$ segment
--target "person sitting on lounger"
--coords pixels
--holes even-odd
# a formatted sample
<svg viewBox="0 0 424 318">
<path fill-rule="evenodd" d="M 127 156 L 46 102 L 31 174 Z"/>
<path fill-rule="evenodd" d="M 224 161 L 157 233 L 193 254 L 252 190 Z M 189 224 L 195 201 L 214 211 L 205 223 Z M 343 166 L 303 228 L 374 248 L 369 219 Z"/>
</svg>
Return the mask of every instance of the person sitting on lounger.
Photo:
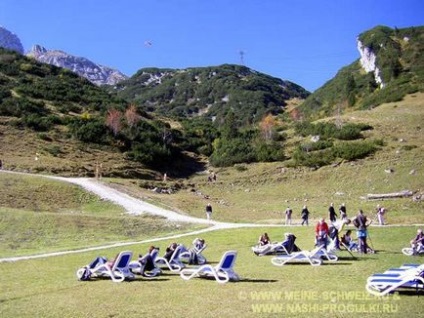
<svg viewBox="0 0 424 318">
<path fill-rule="evenodd" d="M 167 261 L 171 261 L 170 260 L 174 252 L 178 245 L 176 242 L 171 243 L 168 247 L 167 247 L 165 251 L 164 257 Z"/>
<path fill-rule="evenodd" d="M 259 246 L 263 246 L 267 245 L 271 243 L 271 241 L 267 233 L 265 233 L 259 237 L 258 244 Z"/>
<path fill-rule="evenodd" d="M 144 256 L 140 254 L 139 257 L 138 261 L 139 261 L 141 265 L 141 269 L 140 274 L 143 275 L 145 271 L 151 271 L 155 268 L 154 261 L 152 256 L 152 252 L 156 249 L 158 250 L 160 249 L 154 246 L 150 246 L 147 253 Z"/>
<path fill-rule="evenodd" d="M 199 258 L 198 254 L 205 246 L 205 240 L 200 238 L 197 238 L 192 242 L 193 246 L 189 251 L 190 253 L 189 264 L 198 265 L 199 265 Z"/>
<path fill-rule="evenodd" d="M 196 238 L 192 243 L 194 248 L 199 251 L 199 250 L 203 249 L 203 248 L 205 244 L 205 240 L 200 238 Z"/>
<path fill-rule="evenodd" d="M 341 238 L 342 243 L 351 251 L 353 250 L 357 250 L 358 246 L 359 245 L 355 242 L 353 240 L 351 236 L 352 231 L 351 230 L 347 230 L 346 232 Z"/>
<path fill-rule="evenodd" d="M 417 232 L 417 234 L 414 239 L 410 241 L 411 246 L 413 250 L 413 254 L 414 254 L 418 253 L 416 252 L 424 248 L 424 234 L 422 229 L 418 229 Z"/>
<path fill-rule="evenodd" d="M 325 221 L 324 217 L 323 219 L 322 217 L 319 222 L 317 224 L 315 228 L 316 240 L 316 246 L 322 246 L 325 248 L 327 247 L 328 237 L 329 230 L 328 225 Z"/>
</svg>

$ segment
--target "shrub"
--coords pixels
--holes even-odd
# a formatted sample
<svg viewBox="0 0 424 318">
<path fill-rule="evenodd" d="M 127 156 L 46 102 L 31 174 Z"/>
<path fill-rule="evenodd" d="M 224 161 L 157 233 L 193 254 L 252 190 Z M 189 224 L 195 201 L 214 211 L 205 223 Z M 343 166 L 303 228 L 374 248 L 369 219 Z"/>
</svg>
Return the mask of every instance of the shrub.
<svg viewBox="0 0 424 318">
<path fill-rule="evenodd" d="M 101 119 L 86 119 L 76 118 L 72 120 L 69 125 L 68 125 L 73 136 L 77 139 L 84 142 L 99 143 L 103 143 L 105 142 L 108 130 Z"/>
<path fill-rule="evenodd" d="M 370 125 L 360 124 L 354 124 L 350 123 L 343 126 L 339 128 L 333 123 L 326 122 L 322 122 L 314 124 L 307 122 L 300 123 L 295 123 L 295 132 L 300 135 L 304 137 L 311 135 L 319 135 L 321 139 L 325 139 L 334 138 L 341 140 L 353 140 L 358 139 L 362 137 L 361 132 L 362 130 L 369 129 Z"/>
<path fill-rule="evenodd" d="M 48 134 L 44 133 L 39 133 L 37 136 L 38 138 L 42 140 L 49 141 L 49 142 L 53 140 L 52 139 Z"/>
<path fill-rule="evenodd" d="M 44 148 L 44 150 L 52 155 L 52 156 L 57 157 L 58 155 L 62 153 L 62 152 L 59 146 L 57 145 L 52 145 L 54 146 Z"/>
<path fill-rule="evenodd" d="M 377 148 L 374 142 L 365 141 L 361 142 L 357 142 L 341 143 L 333 147 L 333 152 L 334 156 L 347 160 L 353 160 L 360 159 L 364 158 L 373 153 L 377 150 Z"/>
<path fill-rule="evenodd" d="M 299 147 L 294 151 L 293 156 L 294 164 L 295 166 L 320 167 L 331 164 L 331 162 L 335 159 L 333 154 L 331 150 L 327 150 L 311 152 L 305 152 Z"/>
</svg>

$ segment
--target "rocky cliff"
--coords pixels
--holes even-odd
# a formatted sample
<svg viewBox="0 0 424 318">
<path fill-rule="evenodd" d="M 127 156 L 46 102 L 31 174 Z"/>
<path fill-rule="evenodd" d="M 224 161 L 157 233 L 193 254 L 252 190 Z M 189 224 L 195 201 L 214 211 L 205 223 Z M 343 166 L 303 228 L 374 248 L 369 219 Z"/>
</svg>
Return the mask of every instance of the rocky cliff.
<svg viewBox="0 0 424 318">
<path fill-rule="evenodd" d="M 357 42 L 357 47 L 361 57 L 360 58 L 360 63 L 363 69 L 368 73 L 373 72 L 375 81 L 380 87 L 380 88 L 384 88 L 385 85 L 380 75 L 381 73 L 380 69 L 376 66 L 376 55 L 371 48 L 364 46 L 362 42 L 358 39 Z"/>
<path fill-rule="evenodd" d="M 59 50 L 49 50 L 39 45 L 34 45 L 31 50 L 27 54 L 27 56 L 34 58 L 38 61 L 65 68 L 70 70 L 81 76 L 86 78 L 96 85 L 114 85 L 123 80 L 127 79 L 127 76 L 117 70 L 97 64 L 83 57 L 79 57 L 71 55 Z"/>
<path fill-rule="evenodd" d="M 0 47 L 6 48 L 7 49 L 16 51 L 21 54 L 23 54 L 24 50 L 20 40 L 17 35 L 16 35 L 5 28 L 1 26 L 0 27 Z"/>
</svg>

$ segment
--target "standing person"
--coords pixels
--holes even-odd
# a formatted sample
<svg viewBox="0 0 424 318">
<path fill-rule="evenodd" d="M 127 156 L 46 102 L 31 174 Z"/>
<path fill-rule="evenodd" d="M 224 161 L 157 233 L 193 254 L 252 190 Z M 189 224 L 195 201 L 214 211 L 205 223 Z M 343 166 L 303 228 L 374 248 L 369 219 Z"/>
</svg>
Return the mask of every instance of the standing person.
<svg viewBox="0 0 424 318">
<path fill-rule="evenodd" d="M 357 235 L 359 243 L 359 246 L 360 252 L 367 254 L 367 238 L 368 234 L 367 232 L 367 228 L 369 225 L 368 219 L 364 214 L 362 210 L 360 209 L 353 223 L 354 225 L 357 229 Z"/>
<path fill-rule="evenodd" d="M 378 221 L 379 223 L 379 225 L 385 225 L 384 214 L 385 216 L 386 210 L 386 209 L 378 204 L 376 208 Z"/>
<path fill-rule="evenodd" d="M 328 224 L 326 223 L 324 218 L 321 218 L 318 223 L 317 223 L 315 228 L 316 240 L 316 246 L 322 246 L 325 248 L 327 247 L 328 235 L 329 231 Z"/>
<path fill-rule="evenodd" d="M 306 205 L 304 205 L 301 212 L 302 223 L 300 224 L 302 225 L 306 224 L 308 227 L 308 221 L 310 212 L 308 211 L 310 210 L 308 210 Z"/>
<path fill-rule="evenodd" d="M 340 219 L 344 221 L 347 220 L 347 213 L 345 203 L 342 203 L 340 206 L 339 210 L 340 214 Z"/>
<path fill-rule="evenodd" d="M 292 209 L 290 207 L 287 207 L 286 211 L 285 209 L 285 224 L 287 225 L 291 225 L 292 223 Z"/>
<path fill-rule="evenodd" d="M 330 203 L 329 210 L 328 208 L 329 214 L 329 219 L 333 224 L 336 221 L 337 217 L 336 218 L 336 213 L 334 207 L 334 203 Z"/>
<path fill-rule="evenodd" d="M 206 206 L 205 210 L 206 212 L 207 220 L 211 220 L 212 212 L 212 207 L 210 203 L 209 202 Z"/>
</svg>

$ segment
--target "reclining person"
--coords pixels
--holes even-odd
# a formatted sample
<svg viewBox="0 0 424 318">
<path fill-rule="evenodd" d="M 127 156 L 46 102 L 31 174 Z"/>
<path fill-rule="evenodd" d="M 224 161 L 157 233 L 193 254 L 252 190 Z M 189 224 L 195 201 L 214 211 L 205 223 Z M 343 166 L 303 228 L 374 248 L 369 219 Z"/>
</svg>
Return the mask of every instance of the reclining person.
<svg viewBox="0 0 424 318">
<path fill-rule="evenodd" d="M 178 245 L 176 242 L 173 242 L 166 248 L 165 253 L 163 257 L 169 262 L 174 252 Z"/>
<path fill-rule="evenodd" d="M 329 228 L 329 237 L 334 243 L 334 245 L 335 249 L 340 250 L 340 246 L 339 233 L 338 229 L 333 225 L 335 224 L 331 224 Z"/>
<path fill-rule="evenodd" d="M 413 250 L 413 254 L 417 254 L 420 251 L 424 250 L 424 234 L 422 229 L 418 229 L 417 232 L 417 234 L 414 239 L 410 241 L 411 246 Z"/>
<path fill-rule="evenodd" d="M 154 270 L 155 268 L 154 260 L 152 255 L 155 250 L 159 250 L 160 249 L 154 246 L 150 246 L 147 253 L 143 256 L 140 253 L 138 261 L 141 265 L 140 274 L 143 275 L 144 275 L 145 272 L 148 272 Z"/>
<path fill-rule="evenodd" d="M 199 253 L 204 249 L 205 245 L 205 240 L 203 239 L 197 238 L 192 242 L 193 246 L 189 251 L 190 253 L 189 264 L 197 265 L 206 263 L 206 259 Z"/>
<path fill-rule="evenodd" d="M 294 243 L 296 238 L 294 234 L 290 233 L 285 233 L 285 238 L 283 242 L 278 242 L 270 243 L 262 245 L 260 243 L 252 248 L 253 252 L 257 255 L 275 254 L 282 253 L 289 254 L 294 251 L 298 251 L 300 250 Z"/>
<path fill-rule="evenodd" d="M 341 238 L 342 243 L 351 251 L 353 250 L 357 250 L 358 248 L 358 244 L 355 242 L 353 240 L 351 236 L 352 231 L 351 230 L 347 230 L 346 232 Z"/>
<path fill-rule="evenodd" d="M 258 244 L 259 246 L 263 246 L 267 245 L 271 243 L 271 241 L 267 233 L 264 233 L 264 234 L 260 236 L 258 240 Z"/>
</svg>

